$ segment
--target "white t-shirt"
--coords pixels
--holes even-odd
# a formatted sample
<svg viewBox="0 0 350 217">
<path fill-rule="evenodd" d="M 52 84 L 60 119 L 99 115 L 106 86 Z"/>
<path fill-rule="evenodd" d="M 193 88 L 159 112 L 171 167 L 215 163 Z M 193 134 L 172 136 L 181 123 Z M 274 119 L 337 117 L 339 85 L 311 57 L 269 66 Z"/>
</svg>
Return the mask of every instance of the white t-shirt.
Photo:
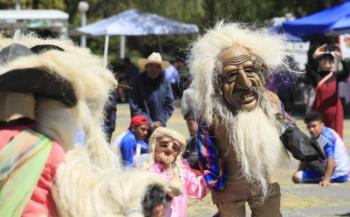
<svg viewBox="0 0 350 217">
<path fill-rule="evenodd" d="M 327 158 L 333 158 L 335 161 L 335 166 L 334 171 L 331 178 L 336 178 L 340 176 L 346 175 L 349 173 L 350 169 L 350 163 L 347 149 L 339 135 L 332 129 L 327 127 L 324 127 L 324 128 L 321 133 L 321 134 L 317 140 L 319 144 L 323 150 Z"/>
</svg>

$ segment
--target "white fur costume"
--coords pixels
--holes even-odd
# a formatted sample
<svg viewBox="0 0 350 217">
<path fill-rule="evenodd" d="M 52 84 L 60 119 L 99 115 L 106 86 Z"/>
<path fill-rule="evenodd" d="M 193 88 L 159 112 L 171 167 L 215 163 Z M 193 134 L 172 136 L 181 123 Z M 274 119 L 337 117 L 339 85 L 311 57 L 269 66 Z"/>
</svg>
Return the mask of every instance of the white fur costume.
<svg viewBox="0 0 350 217">
<path fill-rule="evenodd" d="M 119 164 L 108 146 L 101 128 L 103 119 L 103 109 L 108 97 L 109 91 L 116 87 L 117 83 L 110 71 L 104 67 L 101 59 L 91 54 L 89 50 L 74 46 L 72 42 L 61 40 L 44 40 L 33 37 L 25 37 L 18 40 L 0 38 L 0 49 L 15 43 L 21 44 L 29 48 L 39 45 L 55 45 L 63 49 L 63 51 L 53 49 L 39 54 L 20 57 L 0 66 L 0 76 L 12 70 L 32 68 L 38 68 L 54 75 L 59 79 L 67 81 L 73 88 L 77 103 L 71 107 L 67 107 L 60 102 L 49 98 L 44 98 L 37 101 L 37 109 L 36 116 L 37 130 L 41 133 L 60 143 L 66 152 L 65 162 L 57 169 L 54 185 L 52 189 L 58 213 L 62 217 L 96 217 L 100 216 L 113 217 L 143 217 L 141 202 L 149 185 L 158 185 L 168 192 L 170 187 L 155 175 L 148 172 L 133 171 L 127 172 L 122 171 Z M 74 140 L 76 126 L 83 128 L 85 135 L 85 145 L 81 147 L 75 147 Z"/>
</svg>

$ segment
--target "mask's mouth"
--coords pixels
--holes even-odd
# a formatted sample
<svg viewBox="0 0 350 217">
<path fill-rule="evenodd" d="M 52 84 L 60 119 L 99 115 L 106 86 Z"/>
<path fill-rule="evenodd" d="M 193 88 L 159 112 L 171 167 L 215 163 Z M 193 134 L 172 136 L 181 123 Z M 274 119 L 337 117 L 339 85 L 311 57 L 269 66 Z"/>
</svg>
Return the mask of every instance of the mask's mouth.
<svg viewBox="0 0 350 217">
<path fill-rule="evenodd" d="M 168 155 L 162 152 L 163 153 L 160 153 L 157 157 L 157 161 L 158 161 L 167 165 L 169 165 L 173 163 L 175 159 L 173 155 L 170 154 Z"/>
<path fill-rule="evenodd" d="M 258 88 L 254 87 L 246 90 L 244 89 L 236 89 L 234 93 L 234 100 L 237 101 L 238 104 L 243 105 L 247 105 L 252 103 L 256 101 L 258 96 Z"/>
<path fill-rule="evenodd" d="M 256 100 L 255 96 L 252 94 L 248 94 L 246 95 L 242 95 L 240 98 L 239 103 L 242 104 L 248 104 Z"/>
</svg>

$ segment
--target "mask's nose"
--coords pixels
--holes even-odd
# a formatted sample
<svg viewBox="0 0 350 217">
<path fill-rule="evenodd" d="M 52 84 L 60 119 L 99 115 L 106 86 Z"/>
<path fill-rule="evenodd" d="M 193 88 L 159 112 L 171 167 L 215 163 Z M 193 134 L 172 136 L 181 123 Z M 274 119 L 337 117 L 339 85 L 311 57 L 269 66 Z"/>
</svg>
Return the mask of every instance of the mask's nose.
<svg viewBox="0 0 350 217">
<path fill-rule="evenodd" d="M 170 155 L 172 154 L 172 147 L 170 144 L 164 151 L 165 155 L 169 156 Z"/>
<path fill-rule="evenodd" d="M 252 83 L 250 79 L 247 77 L 246 72 L 242 69 L 244 68 L 240 67 L 237 74 L 237 86 L 243 89 L 250 89 L 252 87 Z"/>
</svg>

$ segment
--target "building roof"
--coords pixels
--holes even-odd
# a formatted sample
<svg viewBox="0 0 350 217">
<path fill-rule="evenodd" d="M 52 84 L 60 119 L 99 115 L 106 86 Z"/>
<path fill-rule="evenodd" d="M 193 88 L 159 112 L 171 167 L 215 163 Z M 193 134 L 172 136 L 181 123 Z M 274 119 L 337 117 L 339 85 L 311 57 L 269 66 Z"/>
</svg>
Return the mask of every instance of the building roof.
<svg viewBox="0 0 350 217">
<path fill-rule="evenodd" d="M 68 14 L 62 11 L 58 10 L 0 10 L 0 20 L 28 20 L 39 19 L 66 20 L 70 17 L 69 16 Z"/>
</svg>

